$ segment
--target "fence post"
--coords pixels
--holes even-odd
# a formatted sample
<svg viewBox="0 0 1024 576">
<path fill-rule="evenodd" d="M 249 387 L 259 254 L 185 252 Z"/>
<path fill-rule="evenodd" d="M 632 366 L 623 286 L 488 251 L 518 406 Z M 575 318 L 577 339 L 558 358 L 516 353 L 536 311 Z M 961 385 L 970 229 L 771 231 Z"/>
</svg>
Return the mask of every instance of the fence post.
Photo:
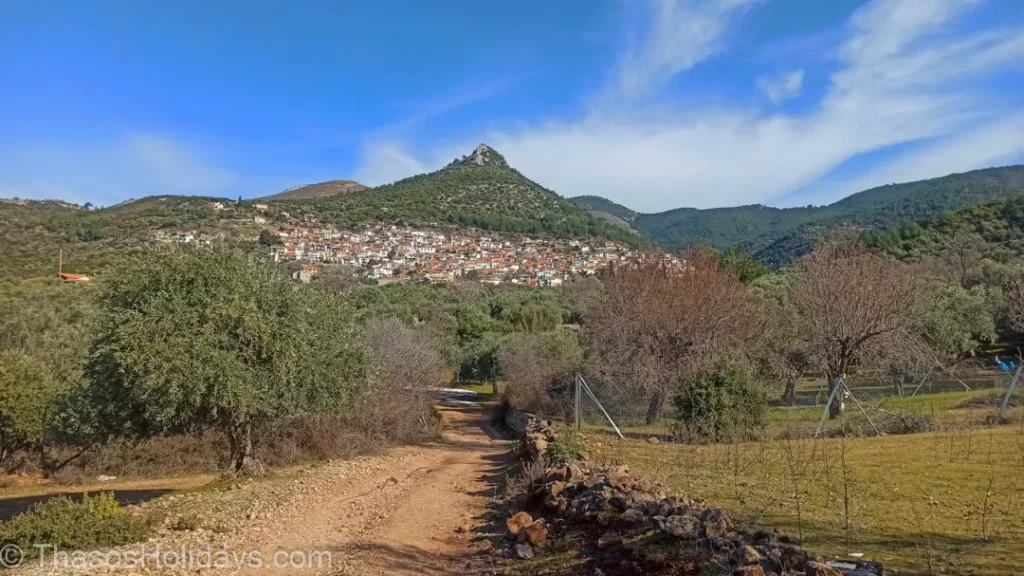
<svg viewBox="0 0 1024 576">
<path fill-rule="evenodd" d="M 842 380 L 840 376 L 834 384 L 833 388 L 825 407 L 814 437 L 817 438 L 821 431 L 827 417 L 829 413 L 829 409 L 837 394 L 842 385 Z"/>
<path fill-rule="evenodd" d="M 580 406 L 581 386 L 582 376 L 577 372 L 575 376 L 574 397 L 574 427 L 579 430 L 581 423 Z"/>
<path fill-rule="evenodd" d="M 1004 418 L 1005 412 L 1014 389 L 1020 378 L 1022 371 L 1024 371 L 1024 363 L 1016 371 L 1001 405 L 998 417 L 997 423 L 1002 423 Z"/>
</svg>

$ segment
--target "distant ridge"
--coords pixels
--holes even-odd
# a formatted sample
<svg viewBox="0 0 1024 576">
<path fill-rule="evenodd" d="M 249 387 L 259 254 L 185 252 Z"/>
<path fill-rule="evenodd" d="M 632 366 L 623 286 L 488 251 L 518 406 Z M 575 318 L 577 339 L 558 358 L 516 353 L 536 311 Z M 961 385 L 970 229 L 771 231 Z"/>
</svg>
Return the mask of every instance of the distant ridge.
<svg viewBox="0 0 1024 576">
<path fill-rule="evenodd" d="M 358 182 L 350 180 L 332 180 L 324 182 L 298 186 L 288 189 L 280 193 L 260 198 L 266 200 L 297 200 L 304 199 L 321 198 L 361 191 L 367 189 L 368 187 Z"/>
<path fill-rule="evenodd" d="M 783 266 L 811 250 L 822 233 L 834 229 L 875 230 L 934 217 L 946 211 L 954 211 L 1004 198 L 1024 196 L 1024 164 L 976 170 L 917 181 L 881 186 L 859 192 L 826 206 L 780 208 L 758 205 L 705 209 L 679 208 L 657 213 L 638 213 L 604 198 L 593 196 L 579 196 L 568 200 L 599 218 L 629 225 L 656 245 L 668 250 L 678 250 L 690 246 L 705 245 L 720 249 L 735 247 L 748 251 L 763 262 L 773 266 Z"/>
</svg>

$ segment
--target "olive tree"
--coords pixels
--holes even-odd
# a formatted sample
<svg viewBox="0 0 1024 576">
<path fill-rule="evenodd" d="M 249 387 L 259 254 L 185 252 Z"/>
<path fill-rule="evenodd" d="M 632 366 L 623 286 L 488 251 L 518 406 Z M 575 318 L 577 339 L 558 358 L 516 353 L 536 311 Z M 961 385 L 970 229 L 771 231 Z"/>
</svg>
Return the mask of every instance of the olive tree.
<svg viewBox="0 0 1024 576">
<path fill-rule="evenodd" d="M 0 352 L 0 467 L 6 465 L 15 454 L 37 448 L 43 443 L 45 432 L 62 393 L 58 383 L 53 379 L 45 365 L 29 355 L 15 351 Z"/>
<path fill-rule="evenodd" d="M 360 341 L 348 316 L 330 296 L 288 281 L 270 266 L 237 251 L 162 246 L 126 260 L 106 277 L 99 299 L 99 327 L 86 368 L 92 399 L 109 434 L 142 437 L 168 433 L 191 433 L 213 428 L 224 433 L 230 444 L 230 469 L 235 474 L 259 469 L 253 454 L 253 427 L 299 414 L 336 411 L 345 407 L 365 381 L 365 368 Z"/>
<path fill-rule="evenodd" d="M 802 324 L 802 320 L 793 300 L 793 274 L 783 272 L 764 275 L 753 281 L 750 286 L 762 319 L 762 330 L 757 340 L 754 355 L 761 372 L 773 379 L 781 380 L 785 385 L 779 401 L 785 403 L 794 403 L 797 380 L 813 368 L 807 333 Z"/>
</svg>

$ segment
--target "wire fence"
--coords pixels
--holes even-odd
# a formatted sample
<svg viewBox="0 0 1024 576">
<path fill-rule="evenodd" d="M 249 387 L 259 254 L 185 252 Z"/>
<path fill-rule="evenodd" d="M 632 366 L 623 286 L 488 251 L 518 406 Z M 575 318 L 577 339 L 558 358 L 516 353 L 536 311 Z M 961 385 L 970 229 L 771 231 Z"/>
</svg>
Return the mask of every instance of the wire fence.
<svg viewBox="0 0 1024 576">
<path fill-rule="evenodd" d="M 803 378 L 792 383 L 789 389 L 782 383 L 762 386 L 765 412 L 762 426 L 748 432 L 750 439 L 839 433 L 840 429 L 855 435 L 864 435 L 936 430 L 986 425 L 1015 418 L 1013 410 L 1024 400 L 1024 385 L 1009 388 L 1020 368 L 1014 365 L 993 368 L 975 363 L 950 368 L 937 363 L 927 369 L 900 373 L 859 372 L 831 385 L 823 378 Z M 660 441 L 681 440 L 674 400 L 679 391 L 661 390 L 636 382 L 618 382 L 590 374 L 579 374 L 579 380 L 583 387 L 578 403 L 572 390 L 567 393 L 574 398 L 564 412 L 571 421 L 596 430 L 619 428 L 625 436 L 644 437 L 656 436 Z"/>
<path fill-rule="evenodd" d="M 902 374 L 860 373 L 831 386 L 822 379 L 801 379 L 788 396 L 783 385 L 769 388 L 763 421 L 751 436 L 725 441 L 695 442 L 679 433 L 680 423 L 674 412 L 673 395 L 637 384 L 623 384 L 584 374 L 561 393 L 560 414 L 568 425 L 579 423 L 588 460 L 628 465 L 633 472 L 686 495 L 699 497 L 727 511 L 736 521 L 753 529 L 777 530 L 825 558 L 855 561 L 862 558 L 883 561 L 889 574 L 1014 574 L 1024 562 L 1024 411 L 1024 385 L 1010 386 L 1024 371 L 1014 365 L 1003 368 L 973 364 L 950 369 L 939 367 Z M 833 418 L 828 408 L 830 399 L 844 408 Z"/>
</svg>

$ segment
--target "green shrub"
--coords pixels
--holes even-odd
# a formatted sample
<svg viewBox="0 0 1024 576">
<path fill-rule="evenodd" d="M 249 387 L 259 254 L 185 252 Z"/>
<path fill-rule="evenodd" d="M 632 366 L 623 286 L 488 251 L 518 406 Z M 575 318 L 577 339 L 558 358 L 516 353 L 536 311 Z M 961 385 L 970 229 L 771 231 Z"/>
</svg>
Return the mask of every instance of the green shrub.
<svg viewBox="0 0 1024 576">
<path fill-rule="evenodd" d="M 573 432 L 564 432 L 559 434 L 553 442 L 548 445 L 545 457 L 549 465 L 558 466 L 565 465 L 578 459 L 584 448 L 581 439 Z"/>
<path fill-rule="evenodd" d="M 15 517 L 5 523 L 0 524 L 0 544 L 17 544 L 27 554 L 35 553 L 37 544 L 45 544 L 68 550 L 82 550 L 116 546 L 139 541 L 145 538 L 150 527 L 145 519 L 131 514 L 118 504 L 112 493 L 101 493 L 94 497 L 84 494 L 80 503 L 63 496 L 54 498 L 37 505 L 32 511 Z"/>
<path fill-rule="evenodd" d="M 747 434 L 763 423 L 767 406 L 767 399 L 762 387 L 753 381 L 744 370 L 734 366 L 720 366 L 713 370 L 700 372 L 682 381 L 674 399 L 675 417 L 674 432 L 688 441 L 716 442 L 732 440 Z"/>
<path fill-rule="evenodd" d="M 198 515 L 194 514 L 186 514 L 179 517 L 171 526 L 172 530 L 183 531 L 194 531 L 201 527 L 202 523 Z"/>
</svg>

